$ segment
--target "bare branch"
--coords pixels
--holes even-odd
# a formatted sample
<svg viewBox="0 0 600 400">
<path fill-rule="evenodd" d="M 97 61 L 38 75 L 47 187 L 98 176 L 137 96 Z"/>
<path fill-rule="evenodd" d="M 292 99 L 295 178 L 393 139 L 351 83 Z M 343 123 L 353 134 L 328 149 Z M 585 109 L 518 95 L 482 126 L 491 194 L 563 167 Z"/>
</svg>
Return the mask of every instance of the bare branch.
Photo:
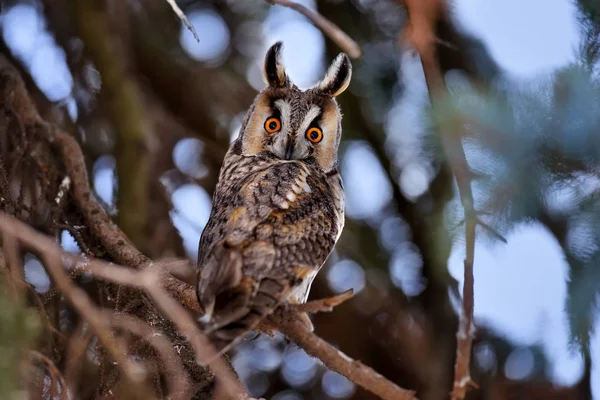
<svg viewBox="0 0 600 400">
<path fill-rule="evenodd" d="M 55 382 L 58 382 L 60 386 L 60 391 L 51 391 L 52 398 L 56 398 L 60 400 L 69 400 L 68 387 L 64 377 L 60 372 L 54 363 L 47 357 L 43 354 L 39 352 L 34 350 L 30 350 L 29 355 L 32 360 L 39 362 L 44 365 L 45 369 L 48 373 L 50 377 L 52 383 L 50 384 L 53 386 Z"/>
<path fill-rule="evenodd" d="M 462 311 L 460 315 L 459 326 L 457 334 L 457 345 L 452 400 L 464 400 L 469 385 L 473 385 L 470 374 L 470 362 L 473 336 L 472 329 L 474 306 L 474 282 L 473 269 L 475 245 L 475 231 L 478 224 L 495 233 L 491 228 L 477 218 L 471 186 L 473 175 L 467 162 L 465 153 L 460 140 L 464 124 L 459 122 L 441 133 L 442 146 L 456 180 L 465 217 L 466 253 L 464 263 L 464 277 Z M 438 18 L 448 10 L 445 0 L 398 0 L 398 2 L 404 4 L 409 14 L 409 21 L 402 33 L 402 37 L 416 49 L 420 56 L 432 106 L 436 106 L 439 97 L 447 95 L 447 90 L 437 58 L 435 43 L 436 43 L 435 26 Z M 498 237 L 505 240 L 501 235 L 497 233 Z"/>
<path fill-rule="evenodd" d="M 211 360 L 210 367 L 214 369 L 217 377 L 223 381 L 221 387 L 232 399 L 246 396 L 237 380 L 222 359 L 216 356 L 216 352 L 208 340 L 197 328 L 196 324 L 189 315 L 172 297 L 190 297 L 184 302 L 191 303 L 196 302 L 196 295 L 193 287 L 183 282 L 179 285 L 169 287 L 169 294 L 162 288 L 160 282 L 164 276 L 164 269 L 159 263 L 143 271 L 138 271 L 97 260 L 87 260 L 82 257 L 69 254 L 62 254 L 62 260 L 71 263 L 86 262 L 78 268 L 89 270 L 96 278 L 145 290 L 154 300 L 165 316 L 173 320 L 182 334 L 191 342 L 196 352 L 198 360 Z M 343 375 L 360 386 L 384 399 L 415 399 L 413 392 L 401 388 L 358 361 L 353 360 L 308 330 L 300 321 L 297 310 L 316 312 L 327 311 L 351 297 L 352 291 L 330 298 L 309 302 L 306 307 L 292 306 L 281 308 L 265 322 L 279 330 L 311 355 L 320 359 L 329 368 Z M 18 239 L 43 255 L 61 253 L 60 248 L 50 239 L 36 232 L 18 220 L 0 214 L 0 230 L 12 232 Z M 172 291 L 185 289 L 175 296 Z"/>
<path fill-rule="evenodd" d="M 29 247 L 36 250 L 47 263 L 50 274 L 56 281 L 61 291 L 79 312 L 87 318 L 95 332 L 104 344 L 108 343 L 112 355 L 124 364 L 125 349 L 119 349 L 121 358 L 117 357 L 115 348 L 121 344 L 112 339 L 107 340 L 106 336 L 110 329 L 109 321 L 91 302 L 85 293 L 72 283 L 62 266 L 62 262 L 66 260 L 69 264 L 86 263 L 78 269 L 86 269 L 99 279 L 145 290 L 149 294 L 166 318 L 171 319 L 187 339 L 192 344 L 199 362 L 212 361 L 211 366 L 215 371 L 218 378 L 223 380 L 224 392 L 231 398 L 239 398 L 246 393 L 231 371 L 220 357 L 214 357 L 218 354 L 212 347 L 209 340 L 200 332 L 196 324 L 184 308 L 175 301 L 160 285 L 160 280 L 163 276 L 160 266 L 156 265 L 143 271 L 138 271 L 122 266 L 116 266 L 100 260 L 87 260 L 82 257 L 64 253 L 55 242 L 45 236 L 34 231 L 24 223 L 0 213 L 0 231 L 9 232 Z M 128 363 L 125 367 L 134 368 Z"/>
<path fill-rule="evenodd" d="M 179 358 L 171 343 L 164 334 L 158 331 L 143 321 L 130 315 L 124 314 L 117 314 L 106 312 L 106 318 L 111 320 L 113 326 L 121 328 L 134 334 L 145 340 L 151 345 L 160 353 L 162 362 L 164 361 L 170 398 L 190 398 L 193 394 L 191 385 L 187 375 Z"/>
<path fill-rule="evenodd" d="M 27 113 L 26 117 L 33 120 L 30 124 L 34 123 L 46 130 L 52 144 L 56 147 L 60 154 L 70 177 L 70 188 L 75 202 L 84 215 L 88 227 L 96 237 L 100 239 L 112 258 L 119 263 L 142 269 L 149 267 L 153 263 L 147 257 L 134 247 L 120 229 L 110 219 L 106 212 L 95 199 L 90 185 L 83 154 L 76 140 L 71 135 L 52 126 L 40 119 L 23 86 L 17 84 L 14 91 L 14 98 L 23 113 Z M 185 288 L 181 287 L 182 282 L 165 273 L 161 280 L 167 290 L 172 289 L 173 293 L 185 295 Z M 197 301 L 189 302 L 190 296 L 175 298 L 188 308 L 199 310 Z M 13 69 L 4 59 L 0 58 L 0 68 Z"/>
<path fill-rule="evenodd" d="M 188 28 L 198 42 L 200 41 L 196 31 L 194 27 L 190 22 L 184 13 L 177 4 L 175 0 L 166 0 L 167 2 L 171 7 L 175 13 L 179 18 L 184 25 Z"/>
<path fill-rule="evenodd" d="M 276 312 L 267 319 L 283 334 L 302 348 L 310 355 L 319 359 L 330 369 L 342 375 L 372 393 L 385 400 L 405 400 L 416 399 L 414 392 L 401 388 L 361 362 L 351 358 L 305 328 L 300 319 L 297 311 L 289 307 L 280 312 Z"/>
<path fill-rule="evenodd" d="M 142 381 L 145 375 L 142 369 L 127 356 L 127 352 L 123 343 L 113 337 L 110 326 L 100 311 L 91 301 L 84 291 L 75 285 L 62 267 L 62 253 L 58 246 L 48 246 L 41 255 L 48 273 L 66 298 L 76 311 L 87 319 L 92 329 L 102 343 L 119 364 L 128 378 L 134 383 Z M 15 219 L 4 214 L 0 214 L 0 230 L 5 234 L 9 234 L 32 247 L 37 248 L 37 242 L 31 234 L 37 235 L 46 240 L 50 240 L 36 233 L 24 224 Z"/>
<path fill-rule="evenodd" d="M 336 25 L 318 13 L 309 9 L 305 6 L 289 0 L 265 0 L 271 4 L 278 5 L 290 8 L 300 13 L 306 17 L 318 28 L 322 31 L 345 52 L 352 58 L 359 58 L 362 54 L 362 50 L 358 44 Z"/>
</svg>

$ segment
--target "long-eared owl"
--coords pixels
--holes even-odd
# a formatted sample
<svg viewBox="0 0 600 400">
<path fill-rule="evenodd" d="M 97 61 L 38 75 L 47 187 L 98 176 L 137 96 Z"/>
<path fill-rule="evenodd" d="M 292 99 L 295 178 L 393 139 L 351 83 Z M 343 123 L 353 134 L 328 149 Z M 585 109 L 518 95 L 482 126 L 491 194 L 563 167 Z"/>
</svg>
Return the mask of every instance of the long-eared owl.
<svg viewBox="0 0 600 400">
<path fill-rule="evenodd" d="M 302 91 L 291 82 L 281 60 L 282 43 L 278 42 L 268 50 L 264 63 L 264 73 L 268 86 L 258 94 L 244 119 L 238 138 L 232 143 L 225 157 L 214 196 L 211 214 L 200 240 L 197 281 L 197 297 L 205 313 L 202 319 L 215 345 L 222 350 L 255 326 L 281 303 L 301 303 L 306 301 L 312 281 L 330 254 L 342 231 L 344 223 L 344 198 L 342 181 L 338 169 L 338 148 L 342 134 L 341 113 L 335 98 L 348 87 L 351 76 L 351 62 L 343 52 L 332 63 L 323 79 L 312 88 Z"/>
</svg>

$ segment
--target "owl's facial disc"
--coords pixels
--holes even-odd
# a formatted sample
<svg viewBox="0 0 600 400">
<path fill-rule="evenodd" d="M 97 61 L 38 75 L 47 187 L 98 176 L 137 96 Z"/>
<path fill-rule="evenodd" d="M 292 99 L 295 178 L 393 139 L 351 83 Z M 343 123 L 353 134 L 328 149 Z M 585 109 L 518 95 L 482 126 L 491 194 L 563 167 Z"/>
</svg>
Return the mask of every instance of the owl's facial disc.
<svg viewBox="0 0 600 400">
<path fill-rule="evenodd" d="M 334 59 L 323 79 L 313 87 L 303 91 L 293 84 L 287 74 L 282 61 L 282 43 L 278 42 L 269 48 L 265 57 L 263 73 L 268 86 L 257 96 L 242 125 L 241 135 L 234 148 L 241 154 L 252 156 L 258 155 L 273 156 L 283 160 L 300 160 L 317 164 L 327 173 L 337 166 L 337 153 L 341 135 L 341 114 L 335 98 L 347 89 L 351 78 L 352 67 L 348 56 L 342 53 Z"/>
<path fill-rule="evenodd" d="M 300 107 L 294 107 L 288 100 L 280 99 L 273 102 L 276 113 L 280 117 L 281 129 L 273 135 L 269 148 L 270 152 L 281 159 L 288 160 L 301 160 L 310 158 L 316 153 L 316 148 L 323 139 L 323 131 L 320 125 L 323 112 L 321 105 L 311 105 L 306 112 L 302 113 L 291 114 L 292 110 Z M 267 123 L 271 123 L 271 117 L 265 123 L 265 130 L 269 135 L 271 130 Z"/>
</svg>

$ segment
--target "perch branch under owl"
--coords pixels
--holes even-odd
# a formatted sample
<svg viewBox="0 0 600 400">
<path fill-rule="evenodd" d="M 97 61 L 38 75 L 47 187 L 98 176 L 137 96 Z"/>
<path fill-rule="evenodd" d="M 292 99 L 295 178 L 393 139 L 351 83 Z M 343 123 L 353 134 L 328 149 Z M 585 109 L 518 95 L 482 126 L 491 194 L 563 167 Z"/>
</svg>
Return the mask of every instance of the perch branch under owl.
<svg viewBox="0 0 600 400">
<path fill-rule="evenodd" d="M 90 272 L 98 279 L 144 290 L 154 301 L 165 317 L 171 319 L 182 333 L 192 344 L 198 360 L 205 363 L 208 359 L 218 378 L 224 381 L 219 390 L 225 390 L 229 398 L 244 398 L 244 392 L 239 383 L 222 359 L 216 357 L 216 353 L 189 314 L 174 298 L 190 297 L 188 303 L 195 302 L 195 289 L 183 282 L 177 289 L 165 290 L 163 278 L 165 274 L 165 264 L 155 263 L 141 271 L 95 259 L 91 260 L 80 256 L 64 253 L 53 240 L 33 230 L 23 223 L 13 218 L 0 214 L 0 230 L 9 233 L 28 248 L 33 250 L 45 260 L 50 259 L 55 260 L 49 271 L 67 298 L 84 315 L 98 317 L 105 322 L 111 319 L 104 317 L 102 312 L 89 302 L 86 295 L 79 293 L 62 268 L 63 263 L 78 269 Z M 351 298 L 353 292 L 349 291 L 333 297 L 280 308 L 265 321 L 265 330 L 278 330 L 312 356 L 318 358 L 329 368 L 383 399 L 415 399 L 414 392 L 401 388 L 359 361 L 352 359 L 307 329 L 300 321 L 298 316 L 299 312 L 317 312 L 330 311 L 334 307 Z M 95 331 L 103 335 L 110 331 L 110 327 L 102 326 Z M 129 374 L 135 378 L 138 367 L 132 364 Z M 124 350 L 116 349 L 114 353 L 128 354 Z M 194 309 L 200 310 L 196 302 Z M 182 289 L 180 293 L 173 292 Z M 70 285 L 67 289 L 63 285 Z"/>
</svg>

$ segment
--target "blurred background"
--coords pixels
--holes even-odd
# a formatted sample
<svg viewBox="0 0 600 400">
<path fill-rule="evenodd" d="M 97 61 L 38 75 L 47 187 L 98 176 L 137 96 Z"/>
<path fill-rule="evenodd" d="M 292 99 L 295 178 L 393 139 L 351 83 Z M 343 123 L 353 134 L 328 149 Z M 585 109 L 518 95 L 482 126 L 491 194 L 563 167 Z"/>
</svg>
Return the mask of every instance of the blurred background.
<svg viewBox="0 0 600 400">
<path fill-rule="evenodd" d="M 595 329 L 600 314 L 597 303 L 600 283 L 600 3 L 595 0 L 454 0 L 437 26 L 439 60 L 451 95 L 432 113 L 419 57 L 398 39 L 408 16 L 399 2 L 384 0 L 297 0 L 328 18 L 358 42 L 364 54 L 353 62 L 353 79 L 348 91 L 338 98 L 344 114 L 340 160 L 347 196 L 346 227 L 335 251 L 313 285 L 311 299 L 355 289 L 356 296 L 333 312 L 314 316 L 315 333 L 401 386 L 417 390 L 420 399 L 444 399 L 451 390 L 465 251 L 463 213 L 455 182 L 438 142 L 440 132 L 458 121 L 466 122 L 462 140 L 473 175 L 474 202 L 481 219 L 503 234 L 507 244 L 479 228 L 475 254 L 475 336 L 471 374 L 480 389 L 470 391 L 468 399 L 600 399 L 600 332 Z M 137 247 L 153 259 L 196 257 L 199 237 L 208 218 L 219 167 L 229 143 L 236 138 L 244 115 L 257 92 L 263 88 L 262 63 L 267 48 L 276 41 L 284 42 L 283 58 L 290 78 L 303 89 L 319 81 L 339 49 L 298 12 L 260 0 L 177 1 L 199 35 L 198 43 L 163 0 L 4 0 L 0 17 L 2 49 L 23 72 L 45 119 L 57 123 L 75 136 L 83 148 L 96 195 Z M 280 337 L 262 337 L 241 343 L 231 353 L 233 366 L 252 395 L 277 400 L 375 398 Z M 51 286 L 39 261 L 33 255 L 26 260 L 26 278 L 43 295 Z M 67 229 L 60 236 L 67 251 L 82 251 Z"/>
</svg>

